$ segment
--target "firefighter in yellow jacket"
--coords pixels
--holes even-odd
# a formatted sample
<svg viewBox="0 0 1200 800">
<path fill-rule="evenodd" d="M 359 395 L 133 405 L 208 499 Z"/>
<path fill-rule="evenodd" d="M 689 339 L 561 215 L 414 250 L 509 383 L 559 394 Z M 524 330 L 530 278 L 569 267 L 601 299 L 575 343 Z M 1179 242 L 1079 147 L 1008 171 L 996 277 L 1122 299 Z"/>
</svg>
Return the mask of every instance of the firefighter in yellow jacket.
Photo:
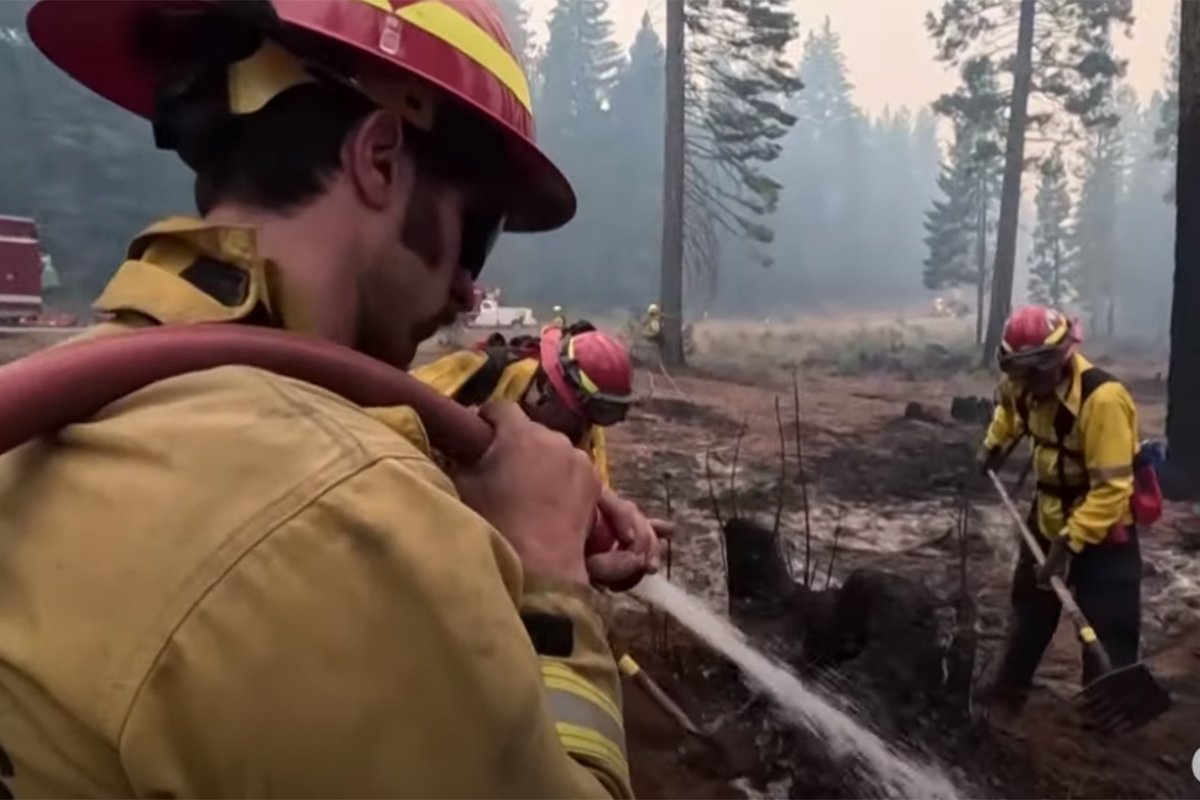
<svg viewBox="0 0 1200 800">
<path fill-rule="evenodd" d="M 163 380 L 106 407 L 100 416 L 0 456 L 0 797 L 598 797 L 631 795 L 617 669 L 588 584 L 616 582 L 656 566 L 655 531 L 626 504 L 615 528 L 624 548 L 584 558 L 602 487 L 586 457 L 508 403 L 491 404 L 480 411 L 495 427 L 494 443 L 477 465 L 446 474 L 431 459 L 420 422 L 408 409 L 367 410 L 309 384 L 248 367 L 228 366 Z M 153 121 L 157 144 L 175 150 L 194 171 L 201 218 L 164 219 L 139 235 L 96 306 L 112 320 L 87 335 L 118 335 L 132 327 L 200 322 L 276 326 L 339 342 L 403 368 L 423 339 L 470 304 L 471 289 L 499 229 L 552 230 L 574 214 L 573 191 L 532 141 L 528 86 L 491 3 L 470 1 L 279 0 L 257 3 L 101 3 L 42 0 L 29 12 L 29 34 L 44 54 L 91 89 Z"/>
<path fill-rule="evenodd" d="M 980 455 L 983 471 L 998 469 L 1016 441 L 1025 434 L 1032 437 L 1036 496 L 1029 522 L 1048 557 L 1039 571 L 1028 549 L 1022 546 L 1011 589 L 1015 623 L 995 686 L 996 698 L 1019 708 L 1031 687 L 1034 672 L 1058 624 L 1061 606 L 1047 584 L 1052 573 L 1064 577 L 1117 667 L 1136 663 L 1139 648 L 1141 557 L 1131 512 L 1138 419 L 1133 399 L 1122 384 L 1077 353 L 1080 341 L 1077 324 L 1055 310 L 1033 305 L 1016 310 L 1005 325 L 998 361 L 1005 377 L 999 388 L 997 407 Z M 1096 665 L 1084 659 L 1083 684 L 1096 677 Z"/>
<path fill-rule="evenodd" d="M 661 311 L 658 303 L 652 303 L 648 306 L 646 314 L 642 321 L 642 335 L 644 339 L 657 345 L 661 342 L 662 334 Z"/>
<path fill-rule="evenodd" d="M 532 419 L 566 436 L 573 444 L 588 453 L 606 487 L 611 484 L 604 429 L 624 420 L 632 399 L 632 367 L 627 349 L 618 339 L 595 329 L 588 321 L 580 320 L 565 329 L 547 325 L 538 337 L 519 337 L 507 342 L 501 334 L 495 334 L 474 349 L 454 353 L 411 371 L 413 375 L 464 405 L 473 406 L 496 398 L 518 402 Z"/>
</svg>

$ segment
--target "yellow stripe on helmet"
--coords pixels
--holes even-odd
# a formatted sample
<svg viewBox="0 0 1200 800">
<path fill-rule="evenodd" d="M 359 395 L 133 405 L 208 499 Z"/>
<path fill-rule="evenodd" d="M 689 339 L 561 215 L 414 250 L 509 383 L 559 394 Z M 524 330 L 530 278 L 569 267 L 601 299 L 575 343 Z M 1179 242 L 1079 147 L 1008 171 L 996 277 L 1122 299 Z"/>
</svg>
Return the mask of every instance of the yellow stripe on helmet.
<svg viewBox="0 0 1200 800">
<path fill-rule="evenodd" d="M 579 383 L 588 395 L 600 394 L 599 386 L 593 382 L 585 372 L 580 364 L 578 372 Z M 568 356 L 572 360 L 578 363 L 575 357 L 574 346 L 574 337 L 567 333 L 568 338 L 567 342 Z"/>
<path fill-rule="evenodd" d="M 524 69 L 504 46 L 468 17 L 440 0 L 420 0 L 393 10 L 389 0 L 358 0 L 368 5 L 393 13 L 401 20 L 441 40 L 472 60 L 503 84 L 526 110 L 532 113 L 531 94 Z"/>
<path fill-rule="evenodd" d="M 1046 338 L 1043 343 L 1047 346 L 1053 346 L 1062 342 L 1068 334 L 1070 325 L 1068 320 L 1064 315 L 1056 313 L 1058 317 L 1058 323 L 1054 329 Z"/>
</svg>

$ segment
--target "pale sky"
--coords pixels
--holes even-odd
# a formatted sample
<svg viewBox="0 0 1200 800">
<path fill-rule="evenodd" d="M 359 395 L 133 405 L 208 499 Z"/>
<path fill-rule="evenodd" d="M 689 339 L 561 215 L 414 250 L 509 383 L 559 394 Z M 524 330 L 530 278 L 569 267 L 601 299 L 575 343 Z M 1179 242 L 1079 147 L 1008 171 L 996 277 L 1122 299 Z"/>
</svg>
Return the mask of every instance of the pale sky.
<svg viewBox="0 0 1200 800">
<path fill-rule="evenodd" d="M 925 12 L 938 9 L 942 0 L 792 0 L 799 19 L 801 41 L 828 16 L 835 31 L 839 33 L 859 105 L 874 115 L 887 106 L 922 107 L 955 84 L 953 71 L 933 59 L 933 46 L 923 27 Z M 1134 0 L 1135 23 L 1131 39 L 1117 32 L 1118 53 L 1129 60 L 1127 79 L 1143 100 L 1162 85 L 1165 48 L 1176 0 Z M 665 0 L 610 0 L 610 10 L 617 39 L 626 46 L 631 41 L 647 8 L 662 32 Z M 538 42 L 546 42 L 545 16 L 556 0 L 526 0 L 535 21 L 541 23 L 537 32 Z"/>
</svg>

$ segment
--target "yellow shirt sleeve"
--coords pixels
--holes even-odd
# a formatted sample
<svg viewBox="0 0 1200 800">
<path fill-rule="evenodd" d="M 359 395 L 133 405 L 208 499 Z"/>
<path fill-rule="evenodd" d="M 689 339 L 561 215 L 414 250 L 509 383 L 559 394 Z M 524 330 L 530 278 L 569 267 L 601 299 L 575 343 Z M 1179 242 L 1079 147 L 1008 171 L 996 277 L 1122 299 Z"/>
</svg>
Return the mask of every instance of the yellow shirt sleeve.
<svg viewBox="0 0 1200 800">
<path fill-rule="evenodd" d="M 133 701 L 119 740 L 121 761 L 136 796 L 381 797 L 623 797 L 631 796 L 620 707 L 619 676 L 598 616 L 579 590 L 524 576 L 514 552 L 488 524 L 460 503 L 446 477 L 422 459 L 385 458 L 341 480 L 260 541 L 208 590 L 167 641 Z M 566 617 L 574 627 L 573 649 L 567 658 L 539 659 L 519 615 L 518 602 Z"/>
<path fill-rule="evenodd" d="M 611 479 L 609 463 L 607 455 L 606 438 L 602 427 L 593 425 L 589 430 L 587 442 L 587 451 L 600 476 L 604 486 L 611 487 Z"/>
<path fill-rule="evenodd" d="M 1072 512 L 1067 524 L 1067 533 L 1072 549 L 1077 552 L 1087 545 L 1104 541 L 1113 526 L 1131 520 L 1129 505 L 1134 483 L 1133 458 L 1135 454 L 1138 424 L 1136 408 L 1127 390 L 1120 383 L 1112 382 L 1099 386 L 1082 407 L 1079 419 L 1079 432 L 1090 488 L 1083 502 Z"/>
<path fill-rule="evenodd" d="M 445 356 L 427 364 L 410 370 L 410 374 L 448 397 L 453 397 L 484 364 L 488 358 L 485 353 L 472 350 L 462 350 Z"/>
<path fill-rule="evenodd" d="M 994 414 L 985 437 L 984 446 L 988 450 L 1008 446 L 1024 432 L 1024 426 L 1016 407 L 1016 388 L 1006 380 L 997 388 Z"/>
</svg>

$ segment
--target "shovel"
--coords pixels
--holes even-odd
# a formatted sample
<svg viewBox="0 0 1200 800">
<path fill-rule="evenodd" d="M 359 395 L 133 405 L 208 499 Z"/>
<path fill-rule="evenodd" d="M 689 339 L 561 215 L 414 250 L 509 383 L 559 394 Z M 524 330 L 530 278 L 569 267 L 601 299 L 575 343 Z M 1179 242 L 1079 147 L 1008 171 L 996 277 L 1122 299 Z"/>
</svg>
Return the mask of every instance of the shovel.
<svg viewBox="0 0 1200 800">
<path fill-rule="evenodd" d="M 701 729 L 691 718 L 640 666 L 627 652 L 618 659 L 619 670 L 636 685 L 686 732 L 702 739 L 709 739 L 712 732 Z"/>
<path fill-rule="evenodd" d="M 743 742 L 734 729 L 723 729 L 723 725 L 730 716 L 738 716 L 740 712 L 722 716 L 708 725 L 701 726 L 690 717 L 641 667 L 627 652 L 618 659 L 618 666 L 622 674 L 638 687 L 668 716 L 687 734 L 696 740 L 729 769 L 739 773 L 747 771 L 759 760 L 752 743 Z"/>
<path fill-rule="evenodd" d="M 1062 579 L 1053 575 L 1050 580 L 1052 588 L 1074 624 L 1086 654 L 1093 658 L 1099 669 L 1099 676 L 1085 687 L 1077 699 L 1085 712 L 1101 730 L 1114 734 L 1129 732 L 1143 726 L 1163 714 L 1171 705 L 1171 697 L 1158 683 L 1145 665 L 1141 662 L 1115 669 L 1106 650 Z M 1044 565 L 1045 557 L 1037 540 L 1028 527 L 995 472 L 989 469 L 988 474 L 1038 565 Z"/>
</svg>

